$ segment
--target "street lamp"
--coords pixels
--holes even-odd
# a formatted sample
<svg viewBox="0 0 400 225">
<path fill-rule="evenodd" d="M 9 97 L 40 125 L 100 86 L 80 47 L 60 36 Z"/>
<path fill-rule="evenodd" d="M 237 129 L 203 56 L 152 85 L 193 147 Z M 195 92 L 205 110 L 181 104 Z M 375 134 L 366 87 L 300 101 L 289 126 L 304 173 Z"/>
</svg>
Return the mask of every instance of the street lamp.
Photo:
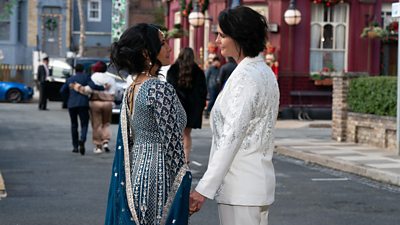
<svg viewBox="0 0 400 225">
<path fill-rule="evenodd" d="M 193 11 L 189 14 L 188 18 L 189 22 L 192 26 L 197 27 L 203 26 L 205 21 L 205 17 L 203 13 L 199 10 L 199 3 L 197 0 L 193 0 L 194 4 L 193 4 L 194 6 Z"/>
<path fill-rule="evenodd" d="M 284 19 L 287 24 L 291 26 L 300 24 L 301 19 L 301 15 L 300 11 L 296 9 L 295 4 L 295 0 L 290 0 L 289 7 L 285 12 L 284 15 Z"/>
</svg>

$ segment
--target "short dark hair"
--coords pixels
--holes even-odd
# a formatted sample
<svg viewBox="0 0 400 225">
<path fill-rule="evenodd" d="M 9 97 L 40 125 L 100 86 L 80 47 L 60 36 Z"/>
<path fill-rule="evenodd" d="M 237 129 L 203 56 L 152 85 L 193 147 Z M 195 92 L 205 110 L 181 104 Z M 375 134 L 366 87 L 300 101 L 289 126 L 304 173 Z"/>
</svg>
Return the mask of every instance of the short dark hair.
<svg viewBox="0 0 400 225">
<path fill-rule="evenodd" d="M 43 61 L 49 61 L 49 57 L 47 56 L 43 58 Z"/>
<path fill-rule="evenodd" d="M 136 25 L 129 28 L 121 35 L 120 39 L 112 44 L 111 49 L 110 60 L 112 65 L 116 68 L 118 72 L 122 70 L 126 71 L 130 74 L 137 74 L 142 72 L 153 67 L 146 64 L 146 58 L 144 54 L 146 52 L 153 66 L 157 65 L 161 67 L 161 62 L 157 58 L 157 57 L 161 49 L 162 44 L 160 39 L 159 34 L 161 27 L 156 25 L 143 23 L 140 23 Z"/>
<path fill-rule="evenodd" d="M 268 27 L 265 17 L 260 14 L 254 10 L 248 7 L 243 6 L 239 6 L 232 9 L 227 9 L 221 12 L 218 17 L 219 26 L 224 34 L 232 38 L 239 46 L 245 57 L 246 56 L 254 57 L 264 50 L 267 39 L 267 35 Z"/>
<path fill-rule="evenodd" d="M 80 73 L 81 72 L 85 71 L 84 70 L 84 65 L 82 64 L 76 64 L 75 67 L 75 71 Z"/>
</svg>

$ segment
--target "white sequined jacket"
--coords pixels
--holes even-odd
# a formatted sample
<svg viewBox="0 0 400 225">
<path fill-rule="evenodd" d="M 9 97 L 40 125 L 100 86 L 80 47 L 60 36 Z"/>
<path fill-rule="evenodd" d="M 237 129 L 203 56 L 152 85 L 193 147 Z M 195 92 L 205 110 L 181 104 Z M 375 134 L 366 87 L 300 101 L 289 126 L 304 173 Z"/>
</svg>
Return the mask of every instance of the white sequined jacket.
<svg viewBox="0 0 400 225">
<path fill-rule="evenodd" d="M 274 201 L 275 183 L 275 174 L 272 162 L 274 129 L 277 117 L 279 104 L 279 88 L 274 74 L 264 61 L 261 54 L 255 58 L 246 57 L 240 62 L 229 78 L 224 88 L 218 97 L 212 110 L 210 121 L 213 136 L 208 168 L 196 188 L 199 193 L 211 199 L 215 198 L 218 203 L 252 206 L 270 205 Z"/>
</svg>

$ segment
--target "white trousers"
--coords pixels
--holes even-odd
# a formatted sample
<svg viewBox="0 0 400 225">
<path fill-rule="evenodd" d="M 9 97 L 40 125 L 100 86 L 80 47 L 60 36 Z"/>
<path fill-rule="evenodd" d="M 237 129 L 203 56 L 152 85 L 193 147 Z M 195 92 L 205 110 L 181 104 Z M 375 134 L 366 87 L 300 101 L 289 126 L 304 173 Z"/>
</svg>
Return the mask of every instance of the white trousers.
<svg viewBox="0 0 400 225">
<path fill-rule="evenodd" d="M 268 225 L 268 220 L 269 206 L 242 206 L 222 204 L 218 204 L 218 208 L 220 221 L 220 225 Z"/>
</svg>

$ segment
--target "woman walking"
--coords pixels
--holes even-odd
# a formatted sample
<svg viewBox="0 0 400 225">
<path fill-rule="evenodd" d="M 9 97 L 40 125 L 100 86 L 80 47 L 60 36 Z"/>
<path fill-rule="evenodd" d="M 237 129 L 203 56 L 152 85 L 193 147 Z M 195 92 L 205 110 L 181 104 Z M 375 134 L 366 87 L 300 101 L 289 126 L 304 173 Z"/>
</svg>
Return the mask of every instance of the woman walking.
<svg viewBox="0 0 400 225">
<path fill-rule="evenodd" d="M 207 94 L 207 89 L 205 75 L 202 69 L 195 63 L 193 50 L 187 47 L 182 49 L 175 63 L 170 68 L 167 73 L 167 81 L 173 85 L 184 108 L 187 116 L 187 124 L 184 131 L 184 136 L 183 136 L 185 156 L 186 162 L 189 162 L 192 143 L 191 133 L 192 129 L 201 128 L 202 122 L 202 114 L 205 106 Z"/>
</svg>

